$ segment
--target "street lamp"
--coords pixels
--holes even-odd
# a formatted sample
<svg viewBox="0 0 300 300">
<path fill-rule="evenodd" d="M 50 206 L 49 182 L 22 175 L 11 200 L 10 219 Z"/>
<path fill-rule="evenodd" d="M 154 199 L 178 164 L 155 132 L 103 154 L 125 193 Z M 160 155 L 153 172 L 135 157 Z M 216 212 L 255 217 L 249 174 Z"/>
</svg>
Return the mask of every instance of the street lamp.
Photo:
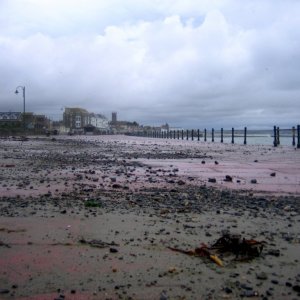
<svg viewBox="0 0 300 300">
<path fill-rule="evenodd" d="M 23 125 L 24 135 L 26 131 L 25 116 L 25 86 L 18 86 L 16 89 L 15 94 L 17 94 L 20 92 L 17 90 L 21 88 L 23 92 Z"/>
</svg>

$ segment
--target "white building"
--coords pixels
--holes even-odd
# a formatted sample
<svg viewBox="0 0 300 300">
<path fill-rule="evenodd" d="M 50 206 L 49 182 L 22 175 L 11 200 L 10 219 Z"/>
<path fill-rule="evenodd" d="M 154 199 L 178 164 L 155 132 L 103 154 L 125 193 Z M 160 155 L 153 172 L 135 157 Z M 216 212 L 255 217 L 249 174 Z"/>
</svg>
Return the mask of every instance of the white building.
<svg viewBox="0 0 300 300">
<path fill-rule="evenodd" d="M 100 114 L 96 114 L 92 113 L 89 116 L 89 124 L 93 125 L 95 127 L 100 130 L 108 130 L 109 128 L 109 122 L 107 118 L 104 115 Z"/>
</svg>

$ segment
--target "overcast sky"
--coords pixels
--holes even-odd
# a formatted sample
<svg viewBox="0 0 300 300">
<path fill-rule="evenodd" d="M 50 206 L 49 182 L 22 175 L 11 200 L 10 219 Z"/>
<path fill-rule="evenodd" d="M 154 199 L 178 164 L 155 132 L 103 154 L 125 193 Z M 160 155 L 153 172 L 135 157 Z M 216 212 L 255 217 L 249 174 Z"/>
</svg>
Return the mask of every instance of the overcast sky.
<svg viewBox="0 0 300 300">
<path fill-rule="evenodd" d="M 120 0 L 0 0 L 0 111 L 23 111 L 22 94 L 14 95 L 15 88 L 19 85 L 26 86 L 26 110 L 47 115 L 54 119 L 61 119 L 64 107 L 81 107 L 96 113 L 104 113 L 110 120 L 112 111 L 118 112 L 118 119 L 136 121 L 142 124 L 159 125 L 167 122 L 173 126 L 182 126 L 186 128 L 227 127 L 293 126 L 300 123 L 300 0 Z"/>
</svg>

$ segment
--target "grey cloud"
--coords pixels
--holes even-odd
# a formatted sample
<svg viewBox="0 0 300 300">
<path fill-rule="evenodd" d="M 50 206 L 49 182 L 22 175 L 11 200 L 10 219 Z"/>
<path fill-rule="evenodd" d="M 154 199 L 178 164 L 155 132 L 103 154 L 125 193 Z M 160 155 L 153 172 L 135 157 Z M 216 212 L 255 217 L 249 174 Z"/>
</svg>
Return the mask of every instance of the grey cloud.
<svg viewBox="0 0 300 300">
<path fill-rule="evenodd" d="M 121 118 L 152 124 L 170 123 L 182 126 L 233 126 L 273 124 L 275 121 L 290 127 L 299 121 L 300 104 L 299 99 L 299 22 L 295 15 L 299 4 L 294 1 L 252 1 L 243 7 L 238 1 L 125 1 L 78 1 L 78 6 L 71 5 L 71 1 L 48 1 L 27 0 L 22 7 L 19 1 L 4 1 L 0 3 L 0 24 L 5 26 L 0 26 L 0 110 L 20 110 L 20 99 L 12 92 L 17 85 L 26 85 L 28 110 L 46 113 L 54 118 L 60 118 L 63 106 L 80 106 L 94 112 L 104 112 L 110 117 L 110 111 L 118 111 Z M 53 3 L 47 8 L 42 3 Z"/>
</svg>

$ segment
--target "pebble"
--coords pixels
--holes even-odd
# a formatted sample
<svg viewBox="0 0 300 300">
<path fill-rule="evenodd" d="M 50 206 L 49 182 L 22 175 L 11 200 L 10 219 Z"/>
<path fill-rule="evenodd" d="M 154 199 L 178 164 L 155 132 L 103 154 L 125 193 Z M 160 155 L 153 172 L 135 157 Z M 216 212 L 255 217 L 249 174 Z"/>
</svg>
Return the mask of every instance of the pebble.
<svg viewBox="0 0 300 300">
<path fill-rule="evenodd" d="M 268 278 L 267 274 L 264 272 L 260 272 L 262 273 L 257 273 L 256 276 L 257 279 L 262 280 L 267 280 Z"/>
<path fill-rule="evenodd" d="M 295 285 L 292 287 L 294 288 L 292 289 L 298 293 L 300 293 L 300 285 Z"/>
<path fill-rule="evenodd" d="M 110 253 L 117 253 L 118 251 L 118 249 L 114 248 L 110 248 L 109 251 L 110 249 Z"/>
<path fill-rule="evenodd" d="M 208 182 L 212 183 L 216 183 L 216 179 L 214 178 L 210 178 L 209 177 Z"/>
</svg>

